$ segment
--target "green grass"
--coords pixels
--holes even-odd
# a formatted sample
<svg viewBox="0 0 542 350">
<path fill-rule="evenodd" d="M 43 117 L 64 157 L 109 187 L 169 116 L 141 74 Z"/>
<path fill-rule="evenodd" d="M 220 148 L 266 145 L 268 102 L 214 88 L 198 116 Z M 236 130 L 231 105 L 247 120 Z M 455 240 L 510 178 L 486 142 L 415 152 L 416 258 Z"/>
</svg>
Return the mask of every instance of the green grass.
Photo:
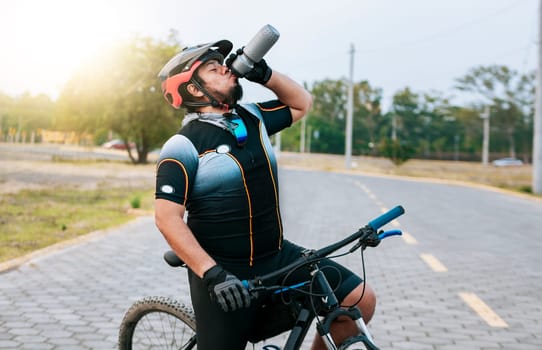
<svg viewBox="0 0 542 350">
<path fill-rule="evenodd" d="M 151 191 L 136 190 L 128 188 L 113 188 L 90 190 L 81 190 L 70 188 L 55 188 L 46 190 L 23 190 L 13 194 L 0 194 L 0 262 L 17 257 L 52 244 L 92 232 L 121 224 L 133 219 L 136 215 L 130 208 L 134 207 L 133 199 L 137 197 L 138 205 L 142 210 L 151 210 L 153 196 Z"/>
<path fill-rule="evenodd" d="M 130 200 L 130 204 L 132 208 L 137 209 L 141 208 L 141 196 L 139 195 L 134 195 Z"/>
</svg>

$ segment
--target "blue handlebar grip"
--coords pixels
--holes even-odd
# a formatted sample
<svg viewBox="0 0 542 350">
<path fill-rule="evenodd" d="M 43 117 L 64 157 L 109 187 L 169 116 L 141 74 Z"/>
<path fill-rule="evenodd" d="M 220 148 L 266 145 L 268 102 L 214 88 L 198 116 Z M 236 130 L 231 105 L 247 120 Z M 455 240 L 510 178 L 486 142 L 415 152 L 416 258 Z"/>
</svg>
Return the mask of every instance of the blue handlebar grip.
<svg viewBox="0 0 542 350">
<path fill-rule="evenodd" d="M 403 207 L 399 205 L 378 217 L 370 221 L 368 224 L 372 229 L 376 231 L 377 230 L 381 227 L 390 222 L 401 215 L 405 212 Z"/>
<path fill-rule="evenodd" d="M 249 284 L 247 280 L 242 280 L 241 282 L 246 289 L 249 289 Z"/>
<path fill-rule="evenodd" d="M 385 231 L 378 234 L 378 238 L 381 240 L 388 237 L 396 235 L 402 235 L 402 231 L 397 229 L 393 229 L 391 230 Z"/>
</svg>

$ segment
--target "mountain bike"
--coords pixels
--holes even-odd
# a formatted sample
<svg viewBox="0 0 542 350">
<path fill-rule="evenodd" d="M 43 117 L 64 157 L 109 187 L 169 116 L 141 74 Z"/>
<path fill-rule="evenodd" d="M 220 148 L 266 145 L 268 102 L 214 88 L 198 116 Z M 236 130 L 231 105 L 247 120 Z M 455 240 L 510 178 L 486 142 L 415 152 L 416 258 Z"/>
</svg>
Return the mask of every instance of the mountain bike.
<svg viewBox="0 0 542 350">
<path fill-rule="evenodd" d="M 404 210 L 402 206 L 396 207 L 372 220 L 368 224 L 346 238 L 317 250 L 307 250 L 296 260 L 290 264 L 268 274 L 249 280 L 242 281 L 253 297 L 263 296 L 278 298 L 283 302 L 285 312 L 274 317 L 292 317 L 293 322 L 283 350 L 299 350 L 314 320 L 319 334 L 329 350 L 352 350 L 359 349 L 378 350 L 362 317 L 360 310 L 356 307 L 344 308 L 340 306 L 332 288 L 319 266 L 319 261 L 326 257 L 333 259 L 360 250 L 363 262 L 363 251 L 368 247 L 376 247 L 386 237 L 403 234 L 400 230 L 394 229 L 383 232 L 380 228 L 403 214 Z M 164 297 L 148 297 L 134 303 L 125 314 L 120 327 L 119 336 L 119 350 L 154 349 L 197 349 L 195 316 L 192 308 L 179 301 Z M 331 323 L 339 317 L 347 317 L 353 320 L 360 333 L 347 339 L 339 345 L 335 345 L 330 332 Z M 288 275 L 300 268 L 308 268 L 312 276 L 310 280 L 292 285 L 284 284 L 269 284 L 268 281 L 286 281 Z M 173 267 L 187 266 L 170 250 L 163 255 L 166 262 Z M 329 256 L 334 252 L 354 242 L 356 243 L 341 255 Z M 265 339 L 256 333 L 249 341 L 254 344 Z M 262 350 L 282 350 L 274 345 L 265 345 Z M 363 265 L 363 278 L 365 274 L 365 266 Z"/>
</svg>

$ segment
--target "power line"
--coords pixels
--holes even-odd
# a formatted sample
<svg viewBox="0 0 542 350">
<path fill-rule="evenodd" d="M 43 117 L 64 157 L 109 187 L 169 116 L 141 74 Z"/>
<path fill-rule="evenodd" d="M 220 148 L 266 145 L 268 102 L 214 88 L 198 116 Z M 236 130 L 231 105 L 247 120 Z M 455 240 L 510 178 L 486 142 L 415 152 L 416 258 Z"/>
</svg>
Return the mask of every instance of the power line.
<svg viewBox="0 0 542 350">
<path fill-rule="evenodd" d="M 523 0 L 519 0 L 485 15 L 469 21 L 464 22 L 461 24 L 441 31 L 433 35 L 423 38 L 411 41 L 403 42 L 393 46 L 379 48 L 366 50 L 365 49 L 364 54 L 377 53 L 382 51 L 391 50 L 396 50 L 399 48 L 403 48 L 406 46 L 415 46 L 427 43 L 430 43 L 445 36 L 449 35 L 454 34 L 458 31 L 467 29 L 483 22 L 523 3 L 523 4 L 527 3 Z"/>
<path fill-rule="evenodd" d="M 381 53 L 384 51 L 397 51 L 406 49 L 410 46 L 414 47 L 414 46 L 426 44 L 430 44 L 448 35 L 456 34 L 458 31 L 467 29 L 472 27 L 511 9 L 528 3 L 526 0 L 518 0 L 477 18 L 464 22 L 461 24 L 443 30 L 431 36 L 410 41 L 400 42 L 391 46 L 372 49 L 363 49 L 363 55 L 368 55 Z M 328 55 L 320 55 L 316 57 L 313 57 L 313 61 L 320 62 L 327 62 L 332 59 L 337 59 L 337 52 L 330 51 Z M 529 50 L 532 44 L 529 44 L 507 51 L 501 55 L 497 54 L 498 57 L 505 57 L 520 51 Z M 341 52 L 342 57 L 343 52 Z"/>
</svg>

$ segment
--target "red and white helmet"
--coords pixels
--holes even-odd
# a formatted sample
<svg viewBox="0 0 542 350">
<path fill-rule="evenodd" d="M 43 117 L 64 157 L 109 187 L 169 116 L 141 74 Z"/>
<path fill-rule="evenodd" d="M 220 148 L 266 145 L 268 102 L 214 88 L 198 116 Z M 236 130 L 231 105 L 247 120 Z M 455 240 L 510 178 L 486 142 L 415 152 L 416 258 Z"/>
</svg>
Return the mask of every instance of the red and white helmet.
<svg viewBox="0 0 542 350">
<path fill-rule="evenodd" d="M 217 59 L 222 64 L 225 58 L 230 52 L 233 46 L 231 42 L 227 40 L 221 40 L 216 42 L 204 44 L 186 48 L 168 61 L 160 71 L 158 75 L 161 81 L 162 93 L 165 98 L 174 108 L 178 109 L 184 103 L 181 95 L 178 89 L 185 83 L 190 82 L 196 69 L 203 63 L 211 59 Z"/>
</svg>

